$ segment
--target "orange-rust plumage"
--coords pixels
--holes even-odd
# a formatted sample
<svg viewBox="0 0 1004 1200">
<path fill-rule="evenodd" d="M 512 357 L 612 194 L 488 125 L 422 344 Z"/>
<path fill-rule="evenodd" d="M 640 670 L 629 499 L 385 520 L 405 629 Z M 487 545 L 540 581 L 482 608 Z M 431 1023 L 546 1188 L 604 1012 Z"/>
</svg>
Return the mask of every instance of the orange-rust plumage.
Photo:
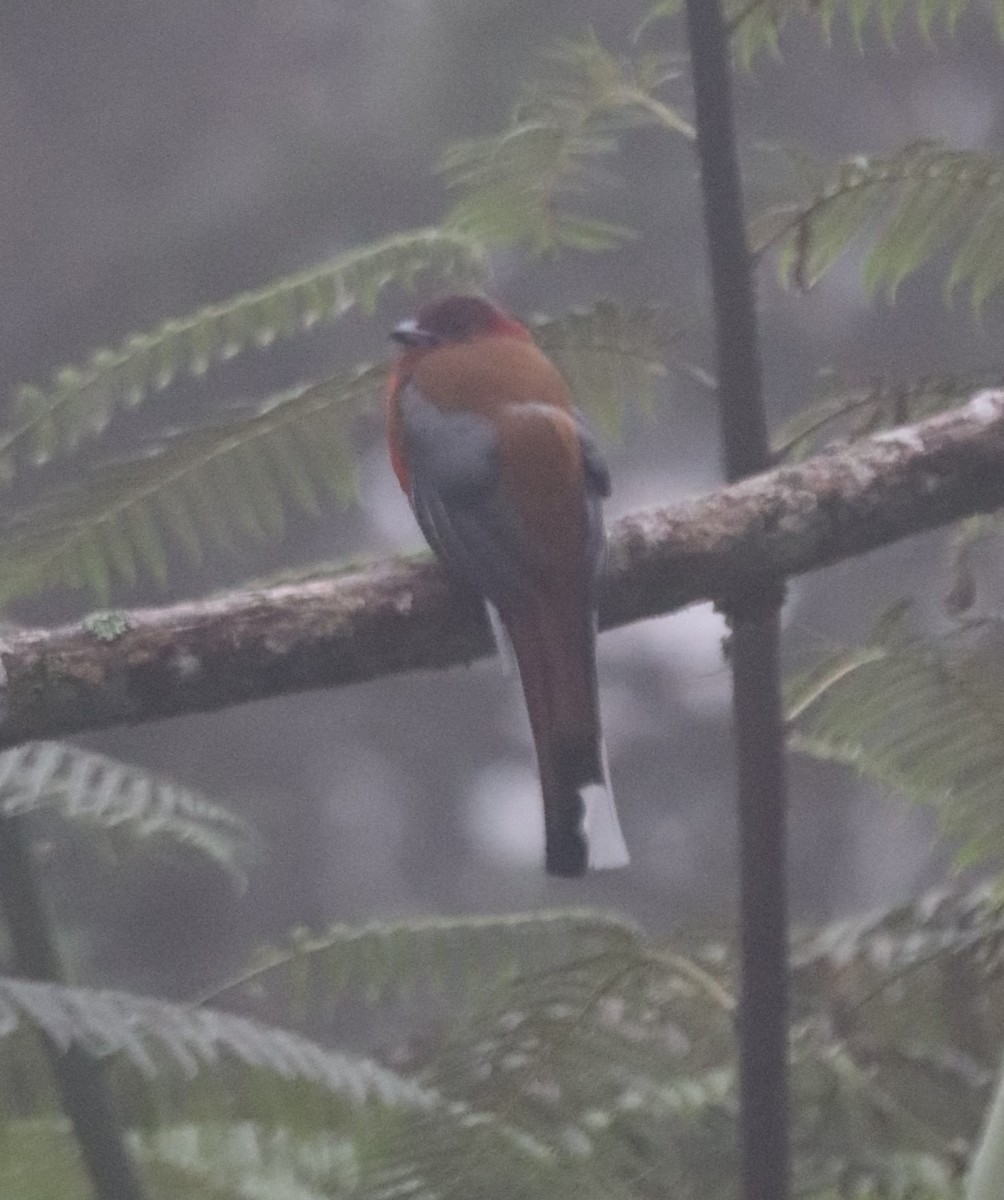
<svg viewBox="0 0 1004 1200">
<path fill-rule="evenodd" d="M 599 720 L 595 666 L 596 583 L 602 552 L 601 498 L 610 490 L 605 466 L 574 407 L 567 384 L 524 326 L 481 297 L 452 296 L 423 307 L 415 321 L 402 323 L 392 334 L 404 346 L 388 391 L 388 435 L 393 466 L 429 542 L 457 577 L 480 592 L 496 608 L 516 652 L 538 758 L 544 802 L 548 869 L 556 874 L 579 875 L 587 865 L 621 865 L 628 858 L 608 789 Z"/>
</svg>

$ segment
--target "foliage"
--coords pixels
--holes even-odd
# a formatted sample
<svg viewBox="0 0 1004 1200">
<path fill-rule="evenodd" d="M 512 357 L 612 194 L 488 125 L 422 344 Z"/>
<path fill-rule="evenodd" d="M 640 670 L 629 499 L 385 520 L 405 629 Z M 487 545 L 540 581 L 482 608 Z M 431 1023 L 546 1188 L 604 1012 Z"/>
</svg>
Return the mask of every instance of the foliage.
<svg viewBox="0 0 1004 1200">
<path fill-rule="evenodd" d="M 224 421 L 179 433 L 143 455 L 91 471 L 82 483 L 12 515 L 0 529 L 0 604 L 53 587 L 88 588 L 96 602 L 106 604 L 117 582 L 132 584 L 143 571 L 162 584 L 167 581 L 172 544 L 198 563 L 210 548 L 233 553 L 242 542 L 276 537 L 282 533 L 290 504 L 315 513 L 326 490 L 345 502 L 354 494 L 355 468 L 353 437 L 360 415 L 373 410 L 385 387 L 386 367 L 380 365 L 358 369 L 318 384 L 292 390 Z M 660 314 L 651 309 L 627 313 L 612 304 L 599 304 L 593 309 L 535 323 L 542 342 L 569 373 L 582 406 L 615 425 L 621 396 L 632 393 L 643 402 L 665 353 Z"/>
<path fill-rule="evenodd" d="M 654 410 L 654 380 L 665 373 L 670 333 L 667 313 L 654 307 L 627 310 L 613 303 L 601 301 L 590 309 L 576 309 L 561 317 L 531 322 L 537 341 L 562 370 L 580 407 L 602 428 L 614 434 L 620 431 L 626 400 L 642 411 Z"/>
<path fill-rule="evenodd" d="M 460 283 L 480 282 L 485 271 L 483 244 L 456 232 L 430 229 L 395 236 L 350 251 L 327 263 L 280 279 L 267 286 L 203 308 L 184 318 L 167 321 L 150 332 L 130 335 L 114 350 L 98 350 L 83 367 L 64 367 L 56 372 L 48 389 L 25 385 L 16 392 L 14 422 L 0 433 L 0 478 L 9 481 L 15 476 L 20 448 L 28 446 L 35 463 L 45 462 L 55 453 L 74 449 L 85 434 L 102 433 L 118 406 L 136 406 L 154 390 L 164 390 L 180 373 L 203 375 L 214 361 L 227 361 L 253 345 L 263 347 L 322 322 L 330 322 L 357 306 L 372 313 L 379 293 L 392 281 L 409 287 L 423 271 Z"/>
<path fill-rule="evenodd" d="M 419 1109 L 431 1107 L 435 1101 L 421 1089 L 373 1063 L 322 1050 L 289 1031 L 268 1028 L 248 1019 L 205 1008 L 194 1008 L 126 993 L 65 987 L 57 984 L 0 977 L 0 1037 L 12 1038 L 28 1029 L 39 1029 L 61 1049 L 77 1044 L 104 1058 L 117 1055 L 149 1079 L 174 1071 L 188 1078 L 225 1058 L 233 1059 L 242 1068 L 262 1070 L 285 1080 L 308 1084 L 358 1103 L 374 1098 L 382 1103 Z M 29 1080 L 21 1088 L 4 1092 L 8 1097 L 19 1093 L 23 1102 L 31 1099 Z"/>
<path fill-rule="evenodd" d="M 946 247 L 955 247 L 944 287 L 948 298 L 960 287 L 968 289 L 973 307 L 978 310 L 1004 283 L 1004 238 L 1001 214 L 1004 209 L 1004 163 L 995 156 L 923 142 L 886 156 L 854 156 L 830 171 L 813 171 L 801 197 L 774 205 L 757 217 L 749 231 L 753 252 L 760 254 L 771 248 L 779 249 L 779 271 L 783 281 L 806 289 L 816 284 L 863 232 L 881 226 L 864 266 L 865 287 L 873 293 L 883 289 L 891 300 L 902 282 Z"/>
<path fill-rule="evenodd" d="M 371 368 L 321 384 L 293 390 L 231 420 L 182 432 L 141 456 L 91 471 L 84 482 L 13 516 L 0 531 L 0 600 L 7 601 L 51 587 L 88 588 L 99 603 L 107 603 L 115 581 L 133 584 L 142 569 L 165 584 L 169 567 L 168 537 L 196 563 L 209 547 L 233 552 L 242 539 L 274 537 L 282 532 L 289 501 L 316 513 L 322 489 L 332 490 L 346 500 L 353 490 L 354 462 L 350 445 L 353 418 L 380 393 L 384 377 L 383 368 Z"/>
<path fill-rule="evenodd" d="M 896 426 L 919 420 L 954 406 L 986 387 L 999 386 L 1004 372 L 985 373 L 964 377 L 932 376 L 909 382 L 874 381 L 860 386 L 850 385 L 830 371 L 822 374 L 821 397 L 801 409 L 778 429 L 773 440 L 773 454 L 776 460 L 799 461 L 834 442 L 851 442 Z"/>
<path fill-rule="evenodd" d="M 326 1011 L 338 1003 L 346 989 L 365 995 L 367 1003 L 405 999 L 418 990 L 427 994 L 448 992 L 457 999 L 465 990 L 474 995 L 497 987 L 541 964 L 552 970 L 561 963 L 621 949 L 638 953 L 640 932 L 625 920 L 585 910 L 559 910 L 509 915 L 412 918 L 396 922 L 382 921 L 360 927 L 337 924 L 318 936 L 298 931 L 289 947 L 262 949 L 250 969 L 208 995 L 214 1002 L 236 991 L 282 990 L 284 1002 L 305 1010 Z M 312 1003 L 303 1003 L 309 991 Z"/>
<path fill-rule="evenodd" d="M 341 1003 L 396 1004 L 405 989 L 372 969 L 382 935 L 397 943 L 391 966 L 395 977 L 422 986 L 429 952 L 442 957 L 444 976 L 487 975 L 456 1020 L 438 1031 L 420 1023 L 410 1050 L 392 1071 L 360 1057 L 333 1052 L 299 1035 L 212 1009 L 185 1007 L 128 995 L 0 979 L 0 1094 L 15 1105 L 5 1129 L 11 1152 L 0 1155 L 0 1191 L 12 1172 L 31 1175 L 31 1161 L 59 1162 L 65 1133 L 50 1117 L 52 1102 L 35 1062 L 30 1028 L 95 1049 L 112 1064 L 135 1117 L 128 1139 L 159 1195 L 427 1196 L 691 1198 L 734 1197 L 735 1128 L 731 949 L 715 941 L 665 949 L 615 917 L 579 911 L 413 922 L 332 930 L 244 980 L 262 1000 L 287 1000 L 294 957 L 313 975 L 313 1008 Z M 986 886 L 971 892 L 937 892 L 913 904 L 803 936 L 795 952 L 794 1139 L 798 1194 L 814 1200 L 947 1200 L 954 1195 L 959 1139 L 972 1138 L 993 1072 L 1004 1015 L 1004 921 L 999 893 Z M 338 951 L 348 958 L 346 993 L 328 981 Z M 69 1182 L 47 1195 L 75 1195 Z"/>
<path fill-rule="evenodd" d="M 421 1197 L 734 1198 L 736 1095 L 731 948 L 717 943 L 667 950 L 621 919 L 578 910 L 506 917 L 426 918 L 299 934 L 215 994 L 313 1021 L 345 1004 L 399 1006 L 416 992 L 449 999 L 455 1019 L 441 1027 L 420 1024 L 396 1069 L 218 1009 L 0 977 L 0 1194 L 13 1178 L 19 1197 L 79 1195 L 80 1183 L 37 1040 L 83 1046 L 105 1061 L 130 1115 L 129 1141 L 158 1196 Z M 56 374 L 50 388 L 20 388 L 12 422 L 0 435 L 0 476 L 10 482 L 28 457 L 39 464 L 103 430 L 115 412 L 186 374 L 374 302 L 388 282 L 409 285 L 422 270 L 458 286 L 481 279 L 489 246 L 520 245 L 535 253 L 616 248 L 632 231 L 590 214 L 589 204 L 624 132 L 650 128 L 693 137 L 692 127 L 663 97 L 675 74 L 673 58 L 641 48 L 680 3 L 660 0 L 637 27 L 631 56 L 616 56 L 592 38 L 560 44 L 524 91 L 504 132 L 458 144 L 444 154 L 443 174 L 460 196 L 442 228 L 394 237 L 136 336 Z M 984 892 L 937 898 L 804 938 L 795 955 L 796 1015 L 792 1051 L 796 1185 L 806 1200 L 943 1200 L 956 1194 L 960 1139 L 973 1138 L 1004 1032 L 1000 899 Z M 295 389 L 92 474 L 80 486 L 46 497 L 0 525 L 0 602 L 54 587 L 87 588 L 101 601 L 144 571 L 164 581 L 174 546 L 198 560 L 208 550 L 281 533 L 290 503 L 315 511 L 325 490 L 351 494 L 353 421 L 382 391 L 386 369 L 378 364 Z M 832 655 L 791 687 L 792 744 L 933 805 L 970 858 L 1001 855 L 1002 705 L 992 629 L 935 645 L 910 632 L 901 613 L 887 617 L 864 647 Z M 946 294 L 966 289 L 976 310 L 1004 283 L 1003 167 L 994 157 L 925 144 L 811 173 L 802 194 L 768 209 L 750 230 L 755 251 L 777 248 L 785 281 L 811 287 L 858 237 L 879 230 L 864 273 L 869 290 L 894 296 L 901 282 L 950 247 Z M 0 804 L 6 814 L 45 807 L 143 837 L 160 833 L 194 845 L 233 870 L 246 844 L 243 825 L 199 796 L 101 756 L 40 743 L 0 755 Z M 563 367 L 583 405 L 612 428 L 624 393 L 646 397 L 666 354 L 662 313 L 600 306 L 537 324 L 538 339 Z M 737 56 L 748 64 L 798 14 L 820 20 L 827 35 L 841 13 L 862 41 L 873 25 L 891 35 L 909 16 L 924 35 L 958 20 L 968 0 L 729 0 Z M 952 402 L 957 380 L 835 391 L 781 435 L 780 454 L 806 453 L 835 425 L 852 438 Z M 1004 30 L 1004 0 L 991 3 Z"/>
<path fill-rule="evenodd" d="M 876 31 L 891 45 L 898 29 L 911 24 L 928 40 L 940 29 L 951 35 L 962 14 L 972 7 L 991 16 L 1000 35 L 1004 37 L 1004 2 L 1000 0 L 980 0 L 974 5 L 968 0 L 726 0 L 725 10 L 731 19 L 735 49 L 741 63 L 749 68 L 754 57 L 763 50 L 779 53 L 781 33 L 790 20 L 801 17 L 817 21 L 829 42 L 838 18 L 846 22 L 858 47 L 864 49 L 873 39 L 868 36 Z"/>
<path fill-rule="evenodd" d="M 62 743 L 34 742 L 0 753 L 0 811 L 6 818 L 50 809 L 69 822 L 90 827 L 119 839 L 164 839 L 193 848 L 225 869 L 242 886 L 246 880 L 246 867 L 257 842 L 252 830 L 241 818 L 192 789 L 107 756 Z"/>
<path fill-rule="evenodd" d="M 993 629 L 939 643 L 910 632 L 902 606 L 885 615 L 865 645 L 828 656 L 792 684 L 789 698 L 793 748 L 802 753 L 852 767 L 866 779 L 935 808 L 946 835 L 960 842 L 960 862 L 1004 858 L 1004 813 L 999 802 L 1004 786 L 1004 691 L 1001 687 L 999 661 L 1001 647 Z"/>
<path fill-rule="evenodd" d="M 670 60 L 662 54 L 639 51 L 633 59 L 620 59 L 593 38 L 563 42 L 545 55 L 537 81 L 526 86 L 508 125 L 500 134 L 458 142 L 444 152 L 441 167 L 448 184 L 462 195 L 446 218 L 445 227 L 466 231 L 493 243 L 525 245 L 535 255 L 559 249 L 602 250 L 615 248 L 632 235 L 629 228 L 575 212 L 565 206 L 565 199 L 595 193 L 598 178 L 596 164 L 617 152 L 617 136 L 631 128 L 656 127 L 693 137 L 692 126 L 657 95 L 676 75 Z"/>
</svg>

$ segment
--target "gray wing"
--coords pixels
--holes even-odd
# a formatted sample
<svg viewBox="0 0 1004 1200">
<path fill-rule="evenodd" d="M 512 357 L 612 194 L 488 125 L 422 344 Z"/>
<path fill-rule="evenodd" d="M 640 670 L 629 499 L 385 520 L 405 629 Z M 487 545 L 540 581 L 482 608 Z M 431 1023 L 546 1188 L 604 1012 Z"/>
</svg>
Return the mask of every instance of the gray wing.
<svg viewBox="0 0 1004 1200">
<path fill-rule="evenodd" d="M 582 414 L 576 409 L 574 415 L 578 428 L 583 464 L 586 494 L 588 539 L 587 550 L 593 566 L 594 580 L 598 579 L 606 559 L 606 533 L 602 511 L 602 501 L 611 494 L 611 479 L 608 466 Z"/>
<path fill-rule="evenodd" d="M 503 495 L 500 485 L 500 452 L 497 434 L 492 422 L 479 414 L 467 412 L 445 413 L 425 399 L 415 386 L 406 384 L 399 399 L 407 452 L 411 504 L 426 540 L 451 571 L 504 612 L 510 608 L 547 570 L 516 512 Z M 604 545 L 601 498 L 609 493 L 609 473 L 595 443 L 579 420 L 586 483 L 588 522 L 588 552 L 597 572 L 602 564 Z"/>
</svg>

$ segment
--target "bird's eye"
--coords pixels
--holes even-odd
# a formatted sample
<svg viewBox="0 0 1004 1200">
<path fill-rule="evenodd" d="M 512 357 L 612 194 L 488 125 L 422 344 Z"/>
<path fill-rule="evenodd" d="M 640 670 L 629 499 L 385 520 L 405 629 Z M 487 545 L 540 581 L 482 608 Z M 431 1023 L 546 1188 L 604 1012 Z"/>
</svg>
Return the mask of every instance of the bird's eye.
<svg viewBox="0 0 1004 1200">
<path fill-rule="evenodd" d="M 413 320 L 408 320 L 400 323 L 392 330 L 390 335 L 391 339 L 400 344 L 411 347 L 422 346 L 428 347 L 436 345 L 441 339 L 436 335 L 427 330 L 422 328 Z"/>
</svg>

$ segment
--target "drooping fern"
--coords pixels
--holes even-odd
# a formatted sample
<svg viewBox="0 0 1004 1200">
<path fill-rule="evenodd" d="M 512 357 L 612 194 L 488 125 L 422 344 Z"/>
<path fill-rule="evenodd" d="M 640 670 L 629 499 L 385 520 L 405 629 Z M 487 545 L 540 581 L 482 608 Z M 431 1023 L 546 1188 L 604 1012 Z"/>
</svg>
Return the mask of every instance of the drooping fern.
<svg viewBox="0 0 1004 1200">
<path fill-rule="evenodd" d="M 881 621 L 865 646 L 831 655 L 792 683 L 789 696 L 792 747 L 800 753 L 850 766 L 870 781 L 934 808 L 947 836 L 959 842 L 961 863 L 1002 858 L 1004 847 L 1004 690 L 1001 686 L 1000 649 L 991 640 L 974 649 L 952 643 L 924 640 L 910 633 L 900 608 Z"/>
<path fill-rule="evenodd" d="M 763 49 L 778 54 L 782 30 L 793 19 L 803 17 L 813 20 L 821 26 L 825 38 L 829 42 L 838 19 L 845 20 L 858 47 L 863 49 L 868 43 L 867 33 L 872 27 L 891 44 L 898 29 L 912 24 L 924 38 L 930 39 L 941 29 L 951 35 L 961 16 L 971 7 L 990 15 L 1000 36 L 1004 37 L 1004 2 L 1000 0 L 979 0 L 975 5 L 969 0 L 726 0 L 726 14 L 731 20 L 734 44 L 739 61 L 747 67 Z"/>
<path fill-rule="evenodd" d="M 7 816 L 50 810 L 72 824 L 92 827 L 111 836 L 143 840 L 163 838 L 199 851 L 227 871 L 242 886 L 249 860 L 256 846 L 255 834 L 242 818 L 199 793 L 165 777 L 155 775 L 133 765 L 64 743 L 32 742 L 0 754 L 0 812 Z"/>
<path fill-rule="evenodd" d="M 0 1039 L 12 1039 L 38 1028 L 58 1046 L 79 1045 L 101 1057 L 119 1056 L 149 1080 L 171 1072 L 188 1079 L 228 1058 L 242 1067 L 267 1073 L 360 1104 L 371 1098 L 389 1106 L 428 1111 L 438 1103 L 434 1094 L 372 1062 L 325 1050 L 294 1033 L 209 1008 L 196 1008 L 116 991 L 86 989 L 0 976 Z"/>
<path fill-rule="evenodd" d="M 0 531 L 0 604 L 51 587 L 88 588 L 99 604 L 106 603 L 115 579 L 132 585 L 142 569 L 163 584 L 168 575 L 169 539 L 197 563 L 208 546 L 233 552 L 242 541 L 279 535 L 289 501 L 316 512 L 320 493 L 328 489 L 346 501 L 353 491 L 354 461 L 350 440 L 353 418 L 381 392 L 384 368 L 370 368 L 349 376 L 298 389 L 270 401 L 250 415 L 184 432 L 143 456 L 91 472 L 83 484 L 15 516 Z"/>
<path fill-rule="evenodd" d="M 893 299 L 900 284 L 932 259 L 941 249 L 955 247 L 944 285 L 949 298 L 960 288 L 967 288 L 973 308 L 979 309 L 1004 283 L 1004 161 L 989 154 L 949 149 L 939 144 L 918 143 L 889 156 L 855 157 L 813 177 L 801 198 L 771 206 L 751 223 L 750 241 L 755 254 L 777 248 L 780 278 L 805 289 L 815 285 L 859 236 L 877 229 L 874 245 L 865 261 L 864 282 L 869 293 L 882 290 Z"/>
<path fill-rule="evenodd" d="M 333 1179 L 317 1176 L 318 1154 L 353 1167 L 353 1197 L 421 1195 L 459 1200 L 491 1184 L 491 1194 L 504 1200 L 542 1196 L 604 1196 L 587 1167 L 570 1152 L 554 1149 L 534 1135 L 460 1099 L 445 1099 L 430 1085 L 406 1078 L 368 1059 L 333 1052 L 290 1032 L 214 1010 L 187 1007 L 123 993 L 32 983 L 0 976 L 0 1098 L 13 1102 L 17 1117 L 51 1111 L 43 1074 L 30 1071 L 32 1031 L 40 1030 L 59 1046 L 80 1045 L 114 1064 L 116 1078 L 132 1088 L 130 1112 L 145 1112 L 145 1124 L 161 1128 L 159 1136 L 140 1130 L 131 1136 L 143 1159 L 164 1165 L 165 1159 L 198 1175 L 210 1167 L 209 1185 L 221 1166 L 220 1155 L 211 1153 L 214 1129 L 228 1141 L 237 1127 L 254 1145 L 247 1166 L 260 1191 L 266 1160 L 296 1175 L 313 1171 L 319 1195 L 335 1197 L 347 1194 Z M 215 1093 L 217 1113 L 223 1091 L 228 1119 L 243 1125 L 200 1121 L 188 1143 L 189 1155 L 177 1143 L 168 1154 L 170 1118 L 205 1113 L 207 1100 Z M 257 1150 L 261 1171 L 250 1171 Z"/>
<path fill-rule="evenodd" d="M 656 307 L 627 309 L 610 302 L 600 302 L 591 308 L 574 310 L 565 316 L 531 322 L 537 341 L 563 372 L 579 406 L 603 429 L 614 433 L 619 432 L 625 408 L 629 405 L 642 411 L 651 411 L 654 406 L 654 380 L 665 374 L 672 336 L 666 312 Z"/>
<path fill-rule="evenodd" d="M 250 987 L 257 994 L 264 988 L 300 1005 L 309 991 L 312 1011 L 330 1009 L 347 991 L 364 995 L 369 1003 L 405 999 L 415 991 L 441 994 L 448 988 L 453 996 L 490 990 L 535 970 L 556 968 L 563 963 L 606 953 L 642 954 L 640 932 L 624 919 L 588 910 L 573 909 L 506 915 L 415 918 L 356 927 L 339 924 L 318 935 L 298 931 L 288 947 L 262 949 L 249 969 L 206 996 L 213 1001 Z"/>
<path fill-rule="evenodd" d="M 352 440 L 358 416 L 378 405 L 385 384 L 386 366 L 378 365 L 293 390 L 222 422 L 183 432 L 141 456 L 91 471 L 82 483 L 10 517 L 0 529 L 0 605 L 51 587 L 87 588 L 97 604 L 106 605 L 116 583 L 133 584 L 142 572 L 166 583 L 172 550 L 180 550 L 197 563 L 210 547 L 232 553 L 244 542 L 279 536 L 291 505 L 316 513 L 323 493 L 333 493 L 344 504 L 354 495 L 355 454 Z M 627 311 L 602 302 L 592 309 L 534 323 L 536 335 L 567 373 L 579 404 L 609 427 L 616 424 L 622 398 L 630 395 L 645 406 L 667 350 L 663 316 L 656 310 Z"/>
<path fill-rule="evenodd" d="M 642 943 L 620 945 L 543 970 L 528 970 L 477 1003 L 440 1049 L 425 1057 L 425 1076 L 446 1096 L 460 1096 L 514 1129 L 531 1129 L 544 1144 L 571 1150 L 594 1169 L 597 1182 L 611 1194 L 705 1198 L 733 1197 L 737 1186 L 733 1006 L 721 947 L 709 945 L 687 958 Z M 944 1200 L 953 1195 L 953 1149 L 943 1125 L 929 1122 L 925 1105 L 879 1071 L 880 1060 L 859 1059 L 830 1024 L 829 1012 L 839 1012 L 840 994 L 826 994 L 817 975 L 811 1000 L 803 994 L 792 1047 L 794 1104 L 793 1144 L 798 1196 L 833 1199 L 929 1196 Z M 962 1120 L 956 1110 L 950 1130 L 972 1128 L 980 1094 L 973 1088 Z M 950 951 L 942 944 L 942 962 Z"/>
<path fill-rule="evenodd" d="M 830 372 L 824 376 L 821 398 L 807 404 L 779 428 L 771 441 L 775 460 L 800 461 L 832 441 L 850 442 L 895 426 L 919 420 L 954 406 L 983 388 L 999 386 L 1004 374 L 1002 370 L 982 372 L 968 376 L 934 376 L 918 380 L 899 382 L 879 381 L 852 387 Z"/>
<path fill-rule="evenodd" d="M 485 275 L 484 244 L 456 230 L 426 229 L 394 236 L 348 252 L 323 265 L 281 279 L 265 287 L 201 309 L 184 318 L 167 321 L 150 332 L 129 336 L 114 350 L 98 350 L 84 366 L 58 369 L 49 387 L 23 386 L 16 392 L 14 418 L 6 429 L 0 429 L 0 480 L 9 481 L 15 475 L 22 450 L 27 450 L 37 463 L 76 446 L 85 435 L 102 432 L 117 408 L 139 404 L 151 391 L 163 389 L 179 374 L 203 374 L 214 361 L 228 360 L 253 345 L 263 347 L 322 322 L 331 321 L 357 306 L 372 312 L 380 291 L 392 281 L 409 287 L 422 271 L 459 285 L 480 283 Z"/>
<path fill-rule="evenodd" d="M 563 42 L 545 56 L 539 80 L 525 87 L 508 127 L 497 135 L 458 142 L 444 152 L 441 167 L 448 184 L 462 195 L 446 219 L 446 225 L 496 243 L 524 245 L 537 254 L 564 247 L 582 250 L 601 250 L 615 248 L 632 235 L 628 228 L 570 210 L 565 201 L 595 189 L 597 163 L 616 153 L 616 135 L 627 129 L 654 125 L 692 138 L 693 127 L 659 96 L 661 89 L 677 75 L 665 55 L 641 51 L 631 60 L 618 58 L 593 38 Z"/>
<path fill-rule="evenodd" d="M 506 932 L 519 970 L 475 992 L 459 1024 L 438 1035 L 426 1028 L 405 1074 L 324 1050 L 303 1038 L 209 1010 L 195 1010 L 122 995 L 0 981 L 0 1071 L 10 1070 L 11 1087 L 0 1089 L 18 1108 L 8 1128 L 14 1153 L 0 1155 L 0 1192 L 16 1162 L 23 1170 L 34 1152 L 55 1160 L 62 1132 L 46 1122 L 50 1107 L 30 1069 L 24 1036 L 35 1026 L 108 1055 L 121 1082 L 128 1064 L 150 1082 L 130 1093 L 130 1111 L 145 1114 L 129 1141 L 152 1180 L 214 1197 L 226 1177 L 256 1194 L 320 1197 L 414 1195 L 449 1198 L 654 1197 L 725 1200 L 735 1189 L 734 1006 L 727 992 L 730 955 L 719 945 L 699 946 L 690 959 L 654 946 L 632 927 L 598 914 L 557 914 L 538 931 L 532 914 L 513 918 Z M 972 1135 L 989 1073 L 982 1059 L 969 1061 L 954 1038 L 972 1038 L 974 1018 L 951 1007 L 941 982 L 975 966 L 983 983 L 970 1000 L 993 1024 L 1004 1010 L 1000 900 L 986 889 L 960 896 L 943 895 L 803 939 L 795 961 L 797 1006 L 793 1045 L 794 1159 L 799 1195 L 811 1200 L 953 1198 L 957 1138 Z M 451 973 L 488 970 L 500 935 L 474 919 L 440 943 Z M 339 930 L 317 959 L 345 947 L 365 982 L 362 943 L 376 944 L 378 929 Z M 200 1088 L 204 1081 L 230 1095 L 225 1116 Z M 404 953 L 392 966 L 411 974 L 421 955 Z M 420 944 L 443 931 L 416 928 Z M 46 1200 L 75 1195 L 52 1186 Z"/>
</svg>

